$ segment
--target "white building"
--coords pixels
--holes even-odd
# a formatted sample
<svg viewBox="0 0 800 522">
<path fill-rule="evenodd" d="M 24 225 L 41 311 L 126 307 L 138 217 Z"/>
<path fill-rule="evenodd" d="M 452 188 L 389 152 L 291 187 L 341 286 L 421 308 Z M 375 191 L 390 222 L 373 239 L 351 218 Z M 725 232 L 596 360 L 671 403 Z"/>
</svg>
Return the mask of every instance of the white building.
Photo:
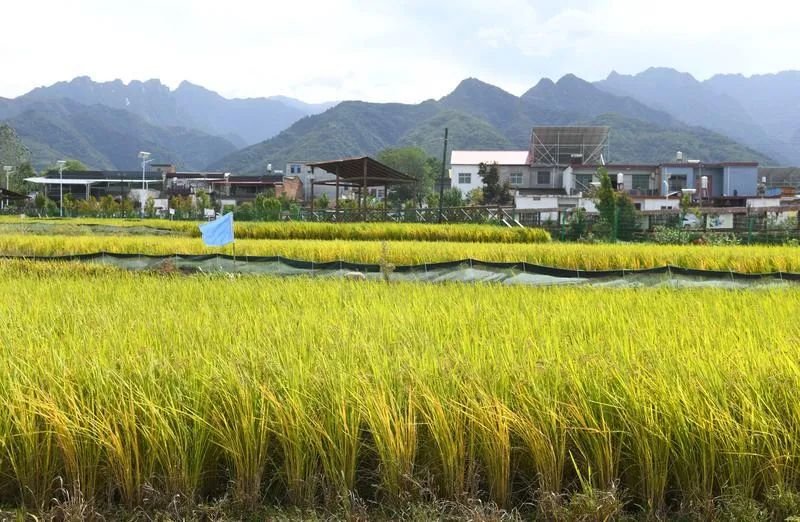
<svg viewBox="0 0 800 522">
<path fill-rule="evenodd" d="M 497 164 L 501 180 L 507 178 L 513 187 L 522 185 L 526 183 L 526 178 L 530 176 L 530 167 L 528 161 L 528 151 L 465 151 L 454 150 L 451 154 L 451 187 L 459 189 L 465 195 L 475 189 L 484 187 L 483 178 L 478 173 L 480 164 Z"/>
</svg>

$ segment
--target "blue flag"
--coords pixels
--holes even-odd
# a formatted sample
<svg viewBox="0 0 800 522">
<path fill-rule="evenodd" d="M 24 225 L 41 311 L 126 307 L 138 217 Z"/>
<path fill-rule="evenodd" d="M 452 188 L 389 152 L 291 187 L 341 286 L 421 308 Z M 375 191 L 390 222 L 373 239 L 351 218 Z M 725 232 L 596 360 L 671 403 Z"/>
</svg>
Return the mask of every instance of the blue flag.
<svg viewBox="0 0 800 522">
<path fill-rule="evenodd" d="M 208 246 L 224 246 L 234 241 L 233 222 L 233 213 L 229 212 L 216 220 L 199 226 L 202 236 L 203 242 Z"/>
</svg>

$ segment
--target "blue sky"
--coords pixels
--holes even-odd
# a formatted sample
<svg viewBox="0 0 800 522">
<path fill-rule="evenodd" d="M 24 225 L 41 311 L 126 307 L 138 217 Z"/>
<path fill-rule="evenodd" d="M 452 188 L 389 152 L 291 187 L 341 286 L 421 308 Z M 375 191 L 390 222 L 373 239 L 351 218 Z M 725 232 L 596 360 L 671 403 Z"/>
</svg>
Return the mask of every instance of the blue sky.
<svg viewBox="0 0 800 522">
<path fill-rule="evenodd" d="M 699 0 L 642 1 L 636 0 L 572 0 L 550 1 L 512 0 L 321 0 L 317 1 L 231 0 L 3 0 L 4 21 L 0 33 L 0 96 L 14 97 L 36 87 L 86 74 L 100 81 L 159 78 L 172 88 L 185 79 L 217 91 L 228 97 L 287 95 L 313 102 L 346 99 L 411 102 L 444 96 L 466 77 L 476 77 L 519 95 L 543 77 L 557 78 L 569 72 L 589 80 L 603 79 L 609 72 L 636 73 L 650 66 L 670 66 L 704 79 L 716 73 L 760 74 L 800 68 L 800 38 L 796 37 L 800 2 L 781 0 L 750 2 Z"/>
</svg>

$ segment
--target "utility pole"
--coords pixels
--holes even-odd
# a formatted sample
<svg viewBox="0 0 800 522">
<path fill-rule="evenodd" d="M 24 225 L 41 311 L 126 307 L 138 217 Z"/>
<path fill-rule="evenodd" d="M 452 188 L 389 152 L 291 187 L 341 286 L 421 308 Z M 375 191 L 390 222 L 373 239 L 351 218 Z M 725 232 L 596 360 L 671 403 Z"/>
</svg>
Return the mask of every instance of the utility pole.
<svg viewBox="0 0 800 522">
<path fill-rule="evenodd" d="M 442 223 L 443 215 L 443 204 L 444 182 L 445 174 L 446 158 L 448 142 L 448 128 L 445 128 L 444 137 L 444 141 L 440 180 L 439 201 L 439 206 L 438 223 Z"/>
</svg>

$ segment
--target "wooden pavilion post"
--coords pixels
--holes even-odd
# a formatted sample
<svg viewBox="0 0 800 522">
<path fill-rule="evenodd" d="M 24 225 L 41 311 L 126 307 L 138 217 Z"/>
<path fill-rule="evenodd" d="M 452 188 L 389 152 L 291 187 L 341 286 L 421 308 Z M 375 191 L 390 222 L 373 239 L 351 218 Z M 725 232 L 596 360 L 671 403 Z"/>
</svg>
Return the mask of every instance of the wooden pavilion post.
<svg viewBox="0 0 800 522">
<path fill-rule="evenodd" d="M 339 212 L 340 206 L 339 199 L 340 201 L 340 167 L 341 166 L 337 165 L 335 174 L 336 178 L 335 202 L 335 209 L 336 221 L 339 222 L 340 218 Z"/>
<path fill-rule="evenodd" d="M 363 219 L 366 223 L 367 219 L 367 179 L 368 159 L 364 157 L 363 162 L 363 180 L 362 184 L 363 204 Z"/>
</svg>

